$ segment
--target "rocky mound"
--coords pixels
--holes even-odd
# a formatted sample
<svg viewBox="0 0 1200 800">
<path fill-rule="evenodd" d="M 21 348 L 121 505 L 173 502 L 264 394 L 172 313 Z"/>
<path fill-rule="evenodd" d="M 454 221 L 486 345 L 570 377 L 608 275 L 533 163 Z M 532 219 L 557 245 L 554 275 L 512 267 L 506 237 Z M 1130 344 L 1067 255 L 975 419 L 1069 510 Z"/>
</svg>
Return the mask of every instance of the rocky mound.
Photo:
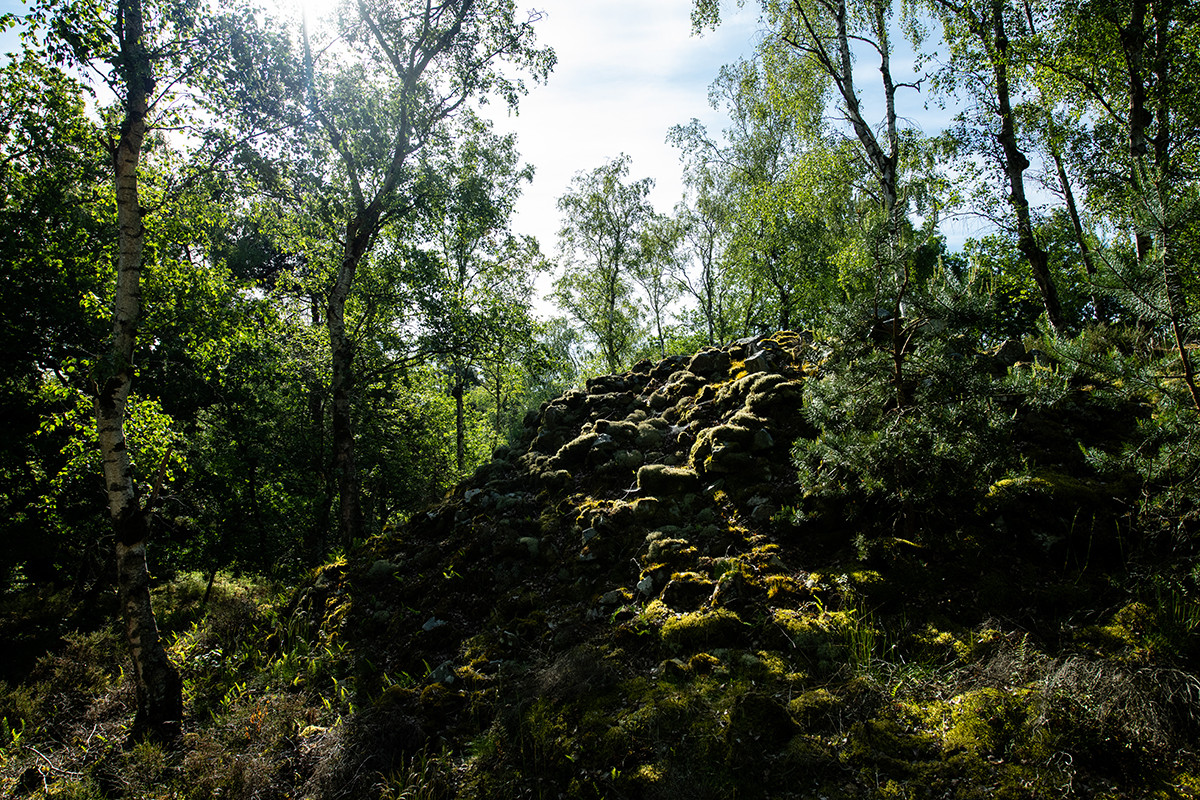
<svg viewBox="0 0 1200 800">
<path fill-rule="evenodd" d="M 714 797 L 983 797 L 1140 796 L 1142 789 L 1193 780 L 1194 763 L 1175 751 L 1192 734 L 1193 678 L 1130 657 L 1154 635 L 1156 616 L 1141 603 L 1124 603 L 1067 630 L 1064 617 L 1114 599 L 1081 571 L 1029 554 L 1019 535 L 988 538 L 966 524 L 959 544 L 936 552 L 910 540 L 867 564 L 839 526 L 797 526 L 791 509 L 802 495 L 790 456 L 796 439 L 814 435 L 801 412 L 806 383 L 818 374 L 819 349 L 802 334 L 781 333 L 593 379 L 528 416 L 524 440 L 502 450 L 441 504 L 380 539 L 359 568 L 328 567 L 297 606 L 317 627 L 338 632 L 356 648 L 359 711 L 342 726 L 310 789 L 328 796 L 359 796 L 380 782 L 437 797 L 703 798 Z"/>
</svg>

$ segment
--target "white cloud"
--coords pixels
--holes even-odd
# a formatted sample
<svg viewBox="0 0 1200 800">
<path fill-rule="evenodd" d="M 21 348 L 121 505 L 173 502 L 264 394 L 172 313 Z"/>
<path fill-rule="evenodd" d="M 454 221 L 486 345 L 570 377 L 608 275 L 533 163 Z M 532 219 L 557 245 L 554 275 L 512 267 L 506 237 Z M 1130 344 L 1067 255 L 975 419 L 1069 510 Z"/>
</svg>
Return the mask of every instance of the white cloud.
<svg viewBox="0 0 1200 800">
<path fill-rule="evenodd" d="M 520 152 L 538 170 L 533 184 L 526 188 L 515 223 L 517 232 L 535 234 L 548 254 L 554 253 L 559 217 L 555 204 L 577 172 L 590 170 L 623 152 L 632 156 L 631 178 L 652 177 L 657 183 L 652 199 L 659 211 L 670 211 L 683 194 L 679 153 L 665 142 L 668 130 L 697 116 L 717 133 L 724 125 L 723 117 L 708 106 L 706 90 L 722 65 L 752 52 L 756 40 L 757 14 L 752 3 L 744 10 L 730 9 L 724 26 L 702 37 L 691 36 L 691 0 L 534 0 L 523 5 L 546 12 L 537 26 L 539 44 L 555 47 L 559 62 L 546 85 L 534 86 L 521 102 L 519 117 L 507 117 L 498 105 L 489 106 L 500 131 L 517 131 Z"/>
</svg>

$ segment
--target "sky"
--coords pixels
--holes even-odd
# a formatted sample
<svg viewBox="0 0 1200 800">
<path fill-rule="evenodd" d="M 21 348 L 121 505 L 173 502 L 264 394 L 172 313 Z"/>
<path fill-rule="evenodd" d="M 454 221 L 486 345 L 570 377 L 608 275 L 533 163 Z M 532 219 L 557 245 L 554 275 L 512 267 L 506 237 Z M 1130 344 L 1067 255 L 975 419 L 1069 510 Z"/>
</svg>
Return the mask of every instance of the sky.
<svg viewBox="0 0 1200 800">
<path fill-rule="evenodd" d="M 757 0 L 747 0 L 741 9 L 734 0 L 722 1 L 722 25 L 700 37 L 691 34 L 691 0 L 519 0 L 519 8 L 544 10 L 545 17 L 537 24 L 539 43 L 555 47 L 559 62 L 545 85 L 534 86 L 522 101 L 517 118 L 496 117 L 498 130 L 517 132 L 519 150 L 538 171 L 519 204 L 515 232 L 536 234 L 546 255 L 554 255 L 560 218 L 555 204 L 577 172 L 591 170 L 623 152 L 631 156 L 630 179 L 650 177 L 656 181 L 651 200 L 659 212 L 670 212 L 683 195 L 681 153 L 665 141 L 670 127 L 698 118 L 715 136 L 729 124 L 724 111 L 710 108 L 707 91 L 722 66 L 751 55 L 764 34 Z M 905 123 L 930 135 L 939 132 L 950 115 L 924 94 L 903 90 L 897 98 Z M 855 74 L 868 118 L 882 117 L 882 92 L 877 59 L 869 52 L 856 61 Z M 892 67 L 898 82 L 917 81 L 912 48 L 897 29 Z M 978 218 L 943 219 L 941 227 L 951 249 L 957 249 L 967 237 L 982 233 Z"/>
<path fill-rule="evenodd" d="M 755 2 L 739 12 L 732 3 L 722 27 L 701 37 L 691 35 L 691 0 L 537 0 L 520 4 L 545 13 L 537 26 L 539 43 L 555 48 L 558 63 L 546 84 L 532 86 L 514 118 L 495 106 L 497 130 L 517 132 L 519 152 L 536 168 L 535 178 L 522 197 L 514 230 L 537 236 L 545 253 L 552 255 L 561 221 L 555 204 L 577 172 L 589 171 L 626 152 L 631 158 L 630 179 L 653 178 L 656 184 L 650 199 L 659 212 L 670 212 L 683 195 L 681 153 L 665 141 L 670 127 L 698 118 L 715 134 L 726 126 L 725 116 L 708 105 L 708 88 L 722 65 L 751 54 L 760 36 Z"/>
</svg>

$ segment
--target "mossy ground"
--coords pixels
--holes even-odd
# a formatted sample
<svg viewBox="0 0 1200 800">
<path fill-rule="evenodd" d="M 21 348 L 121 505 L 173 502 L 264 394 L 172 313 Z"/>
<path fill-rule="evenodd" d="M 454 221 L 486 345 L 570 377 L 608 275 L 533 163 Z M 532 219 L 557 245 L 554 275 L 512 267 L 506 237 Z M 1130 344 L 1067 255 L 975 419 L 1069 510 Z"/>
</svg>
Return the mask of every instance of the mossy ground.
<svg viewBox="0 0 1200 800">
<path fill-rule="evenodd" d="M 289 590 L 223 576 L 202 608 L 203 579 L 190 575 L 159 588 L 156 598 L 172 654 L 183 670 L 188 717 L 184 739 L 172 747 L 125 743 L 132 696 L 119 642 L 101 613 L 61 631 L 34 668 L 0 687 L 0 794 L 57 797 L 718 798 L 1184 798 L 1198 795 L 1200 607 L 1185 580 L 1147 579 L 1158 557 L 1128 526 L 1097 534 L 1118 512 L 1095 501 L 1103 486 L 1057 459 L 1057 471 L 997 483 L 978 506 L 951 509 L 949 528 L 875 538 L 868 549 L 836 518 L 802 519 L 783 510 L 805 495 L 786 466 L 790 442 L 807 433 L 796 414 L 767 414 L 777 400 L 785 409 L 817 358 L 800 337 L 779 336 L 766 347 L 776 378 L 746 373 L 746 350 L 639 366 L 625 376 L 609 376 L 544 408 L 520 442 L 430 512 Z M 638 491 L 637 471 L 653 463 L 669 478 L 677 493 Z M 1090 530 L 1056 528 L 1070 499 L 1091 504 Z M 738 415 L 760 430 L 723 438 L 712 434 Z M 60 598 L 40 602 L 60 617 L 68 605 Z M 569 446 L 569 453 L 539 451 L 539 442 Z M 655 449 L 619 458 L 640 442 Z"/>
</svg>

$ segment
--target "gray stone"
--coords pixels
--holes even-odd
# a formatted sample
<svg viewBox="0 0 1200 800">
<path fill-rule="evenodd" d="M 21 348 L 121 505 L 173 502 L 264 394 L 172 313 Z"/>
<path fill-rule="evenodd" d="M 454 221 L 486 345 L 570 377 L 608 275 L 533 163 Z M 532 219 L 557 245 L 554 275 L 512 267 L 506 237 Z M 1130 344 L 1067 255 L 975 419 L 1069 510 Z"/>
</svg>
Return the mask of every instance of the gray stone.
<svg viewBox="0 0 1200 800">
<path fill-rule="evenodd" d="M 379 559 L 372 564 L 367 573 L 369 578 L 380 578 L 390 576 L 396 571 L 396 565 L 385 559 Z"/>
<path fill-rule="evenodd" d="M 448 660 L 443 662 L 431 671 L 427 677 L 428 683 L 441 683 L 449 685 L 454 683 L 456 679 L 453 663 Z"/>
<path fill-rule="evenodd" d="M 751 374 L 758 373 L 770 372 L 774 367 L 771 359 L 766 352 L 759 352 L 745 359 L 744 365 L 747 372 Z"/>
<path fill-rule="evenodd" d="M 770 521 L 777 512 L 779 507 L 776 504 L 765 498 L 759 497 L 754 497 L 749 502 L 752 509 L 750 517 L 753 521 L 760 524 Z"/>
<path fill-rule="evenodd" d="M 774 440 L 769 431 L 765 429 L 761 429 L 756 432 L 752 445 L 752 449 L 757 451 L 769 449 L 774 446 Z"/>
<path fill-rule="evenodd" d="M 731 363 L 730 357 L 725 351 L 717 349 L 707 349 L 699 352 L 694 355 L 688 365 L 688 370 L 695 374 L 707 377 L 720 376 L 725 375 L 729 370 Z"/>
<path fill-rule="evenodd" d="M 610 606 L 623 604 L 629 599 L 628 594 L 625 589 L 616 589 L 606 593 L 600 597 L 599 602 L 602 605 Z"/>
</svg>

